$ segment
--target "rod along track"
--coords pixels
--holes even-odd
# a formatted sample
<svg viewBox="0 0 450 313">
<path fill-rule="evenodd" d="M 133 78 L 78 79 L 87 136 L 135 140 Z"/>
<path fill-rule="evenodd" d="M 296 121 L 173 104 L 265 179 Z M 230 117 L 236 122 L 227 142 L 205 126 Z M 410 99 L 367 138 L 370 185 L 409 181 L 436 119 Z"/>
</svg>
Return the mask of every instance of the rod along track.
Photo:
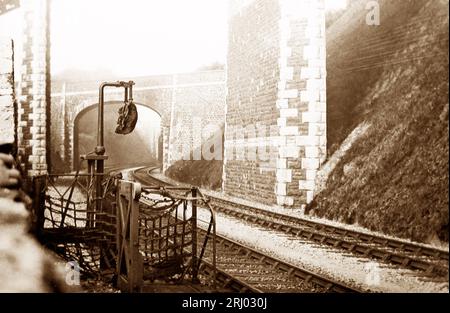
<svg viewBox="0 0 450 313">
<path fill-rule="evenodd" d="M 221 236 L 216 235 L 217 245 L 217 253 L 216 281 L 221 287 L 230 289 L 239 292 L 266 293 L 269 292 L 289 292 L 293 293 L 306 292 L 318 292 L 357 293 L 362 291 L 337 281 L 288 263 Z M 133 175 L 138 180 L 147 183 L 155 183 L 163 185 L 169 185 L 168 183 L 154 177 L 143 176 L 144 169 L 139 169 L 134 171 Z M 213 267 L 211 261 L 211 253 L 210 249 L 206 249 L 205 254 L 200 269 L 204 274 L 208 276 L 212 275 Z M 199 228 L 199 238 L 202 242 L 207 231 Z M 145 175 L 147 175 L 149 171 L 145 171 Z"/>
<path fill-rule="evenodd" d="M 221 236 L 216 235 L 218 252 L 217 263 L 217 280 L 221 283 L 222 287 L 229 288 L 239 292 L 255 292 L 259 293 L 282 292 L 290 293 L 315 292 L 357 293 L 362 291 L 342 283 L 280 260 L 273 257 Z M 208 260 L 209 254 L 208 249 L 205 254 L 206 259 L 201 268 L 207 274 L 213 271 L 211 264 Z M 199 234 L 202 239 L 205 235 L 205 231 L 200 229 Z"/>
<path fill-rule="evenodd" d="M 315 242 L 346 250 L 357 255 L 361 255 L 415 270 L 419 270 L 436 277 L 448 277 L 448 267 L 449 253 L 443 250 L 427 247 L 422 245 L 360 232 L 305 219 L 284 214 L 270 211 L 244 204 L 238 203 L 211 195 L 207 195 L 216 211 L 271 229 L 283 232 L 295 237 L 300 237 Z M 154 168 L 150 168 L 146 173 L 149 179 L 159 184 L 170 185 L 165 181 L 154 177 L 150 174 Z"/>
<path fill-rule="evenodd" d="M 370 257 L 394 264 L 420 271 L 437 276 L 448 276 L 448 252 L 412 243 L 406 243 L 401 241 L 368 234 L 334 226 L 326 225 L 321 223 L 269 211 L 237 203 L 220 198 L 208 195 L 214 208 L 218 211 L 274 230 L 282 231 L 291 235 L 349 251 L 359 255 Z"/>
</svg>

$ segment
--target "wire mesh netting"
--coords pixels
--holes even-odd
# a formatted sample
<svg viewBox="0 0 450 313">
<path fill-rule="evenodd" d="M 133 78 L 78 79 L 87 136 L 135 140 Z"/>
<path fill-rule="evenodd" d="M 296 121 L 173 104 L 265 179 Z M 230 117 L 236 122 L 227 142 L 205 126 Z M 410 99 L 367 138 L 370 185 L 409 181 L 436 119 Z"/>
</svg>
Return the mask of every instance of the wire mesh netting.
<svg viewBox="0 0 450 313">
<path fill-rule="evenodd" d="M 148 280 L 161 279 L 179 279 L 183 278 L 189 268 L 192 257 L 192 250 L 193 240 L 192 236 L 193 228 L 193 221 L 191 201 L 187 197 L 190 190 L 177 193 L 158 190 L 147 189 L 139 207 L 139 249 L 144 258 L 144 278 Z"/>
<path fill-rule="evenodd" d="M 66 260 L 78 263 L 82 274 L 92 276 L 114 271 L 116 251 L 115 249 L 116 221 L 113 193 L 114 185 L 112 179 L 108 178 L 103 183 L 103 193 L 97 197 L 95 191 L 95 175 L 82 174 L 68 175 L 48 175 L 35 178 L 35 189 L 38 189 L 39 197 L 37 212 L 38 236 L 42 243 L 53 250 Z M 104 176 L 98 176 L 101 180 Z"/>
<path fill-rule="evenodd" d="M 98 175 L 97 178 L 102 179 L 102 193 L 96 196 L 98 188 L 95 175 L 84 174 L 66 175 L 52 175 L 39 176 L 34 179 L 35 197 L 34 213 L 37 235 L 41 242 L 69 262 L 77 262 L 82 274 L 89 276 L 115 275 L 119 285 L 130 291 L 139 290 L 136 286 L 141 286 L 144 281 L 164 280 L 173 282 L 191 278 L 197 280 L 199 262 L 202 258 L 207 241 L 204 242 L 199 259 L 197 239 L 197 205 L 205 200 L 197 196 L 198 188 L 184 188 L 142 187 L 137 183 L 122 180 L 112 176 Z"/>
</svg>

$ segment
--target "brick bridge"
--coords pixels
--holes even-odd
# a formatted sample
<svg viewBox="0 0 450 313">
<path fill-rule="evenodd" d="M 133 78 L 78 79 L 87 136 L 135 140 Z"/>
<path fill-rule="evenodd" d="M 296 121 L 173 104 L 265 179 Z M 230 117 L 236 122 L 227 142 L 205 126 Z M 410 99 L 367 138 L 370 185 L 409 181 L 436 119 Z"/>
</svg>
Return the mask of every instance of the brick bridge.
<svg viewBox="0 0 450 313">
<path fill-rule="evenodd" d="M 136 78 L 135 101 L 160 113 L 164 146 L 164 167 L 171 163 L 182 142 L 193 139 L 185 137 L 193 129 L 179 125 L 190 125 L 193 116 L 200 113 L 202 124 L 213 123 L 225 124 L 225 153 L 223 177 L 223 190 L 229 194 L 267 203 L 298 207 L 312 200 L 316 173 L 326 157 L 326 92 L 325 9 L 323 0 L 233 0 L 230 5 L 228 57 L 226 74 L 222 71 L 153 77 Z M 51 82 L 50 69 L 49 1 L 45 0 L 22 0 L 20 9 L 24 18 L 24 43 L 22 60 L 16 60 L 16 66 L 22 69 L 21 80 L 16 82 L 17 118 L 16 128 L 17 144 L 21 164 L 30 177 L 52 170 L 52 162 L 57 156 L 67 164 L 66 170 L 73 168 L 73 132 L 75 119 L 83 110 L 97 103 L 99 82 L 73 83 Z M 255 149 L 257 156 L 254 160 L 236 158 L 241 151 Z M 256 125 L 273 129 L 264 133 L 256 133 L 250 129 Z M 259 159 L 261 151 L 270 150 L 269 162 Z M 108 93 L 107 101 L 120 100 L 114 93 Z M 235 128 L 244 128 L 244 132 L 236 133 Z"/>
<path fill-rule="evenodd" d="M 136 83 L 133 93 L 135 103 L 152 109 L 161 116 L 161 130 L 163 146 L 163 165 L 166 169 L 176 158 L 177 152 L 182 149 L 183 144 L 193 141 L 190 121 L 195 116 L 199 116 L 206 123 L 223 124 L 225 111 L 225 73 L 221 70 L 190 73 L 143 77 L 128 78 L 124 80 L 132 80 Z M 99 81 L 79 82 L 52 82 L 51 107 L 51 137 L 53 148 L 51 152 L 51 160 L 61 160 L 66 166 L 56 170 L 63 171 L 73 170 L 76 166 L 75 162 L 77 157 L 76 137 L 74 133 L 77 117 L 83 112 L 98 105 Z M 105 98 L 106 104 L 123 99 L 123 89 L 106 89 Z"/>
</svg>

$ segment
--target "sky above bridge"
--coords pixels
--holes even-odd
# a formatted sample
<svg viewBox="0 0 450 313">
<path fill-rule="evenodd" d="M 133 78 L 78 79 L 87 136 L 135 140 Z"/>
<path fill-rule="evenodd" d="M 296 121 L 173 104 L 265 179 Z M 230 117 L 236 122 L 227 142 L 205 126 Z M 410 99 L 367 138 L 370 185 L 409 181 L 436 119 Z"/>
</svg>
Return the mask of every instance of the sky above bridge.
<svg viewBox="0 0 450 313">
<path fill-rule="evenodd" d="M 51 24 L 51 68 L 54 75 L 65 73 L 76 78 L 87 79 L 99 76 L 127 77 L 192 71 L 217 62 L 226 63 L 228 0 L 57 0 L 52 3 Z M 20 17 L 17 10 L 0 17 L 0 36 L 12 36 L 17 42 L 16 46 L 20 47 L 21 32 Z M 326 0 L 327 9 L 336 9 L 344 7 L 347 0 Z M 20 58 L 20 48 L 18 52 Z"/>
<path fill-rule="evenodd" d="M 52 18 L 52 66 L 54 72 L 75 68 L 79 70 L 91 71 L 107 69 L 117 75 L 131 76 L 190 71 L 202 66 L 217 62 L 225 63 L 227 30 L 227 3 L 223 0 L 150 0 L 65 0 L 63 1 L 53 1 Z"/>
</svg>

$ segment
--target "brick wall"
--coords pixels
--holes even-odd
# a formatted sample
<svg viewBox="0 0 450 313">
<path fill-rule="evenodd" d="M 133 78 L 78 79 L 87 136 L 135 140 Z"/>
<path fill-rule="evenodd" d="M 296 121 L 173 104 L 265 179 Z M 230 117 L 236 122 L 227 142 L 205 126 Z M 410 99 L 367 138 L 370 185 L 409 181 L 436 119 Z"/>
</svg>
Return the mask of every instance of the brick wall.
<svg viewBox="0 0 450 313">
<path fill-rule="evenodd" d="M 13 41 L 9 39 L 0 38 L 0 145 L 7 144 L 14 144 L 16 136 L 15 128 L 15 121 L 17 110 L 15 107 L 14 81 L 13 64 Z"/>
<path fill-rule="evenodd" d="M 250 129 L 247 134 L 241 133 L 246 138 L 239 137 L 239 126 L 255 125 L 259 122 L 263 126 L 276 125 L 279 115 L 275 105 L 277 98 L 277 85 L 280 74 L 278 62 L 281 53 L 279 47 L 280 34 L 279 30 L 280 10 L 278 2 L 274 0 L 264 1 L 259 0 L 245 3 L 234 1 L 230 10 L 227 70 L 227 99 L 225 135 L 225 152 L 223 186 L 225 192 L 234 196 L 241 196 L 261 200 L 265 202 L 276 202 L 274 187 L 276 183 L 276 165 L 263 160 L 237 160 L 241 156 L 245 158 L 240 149 L 251 149 L 256 137 Z M 271 138 L 269 132 L 263 139 L 268 145 L 277 138 Z M 276 158 L 276 155 L 271 155 L 270 159 Z"/>
<path fill-rule="evenodd" d="M 64 283 L 61 265 L 55 265 L 56 261 L 49 252 L 44 250 L 29 234 L 29 213 L 24 204 L 5 197 L 0 197 L 0 268 L 0 292 L 55 292 L 70 291 Z M 15 121 L 17 113 L 15 105 L 13 62 L 13 42 L 8 39 L 0 38 L 0 145 L 14 143 L 16 135 Z M 3 178 L 5 172 L 0 174 Z M 4 171 L 3 165 L 0 171 Z"/>
<path fill-rule="evenodd" d="M 198 154 L 194 155 L 190 153 L 201 146 L 202 141 L 208 139 L 212 132 L 219 132 L 225 121 L 225 73 L 222 71 L 213 71 L 200 74 L 186 74 L 174 76 L 171 119 L 169 145 L 170 146 L 168 160 L 164 166 L 165 169 L 176 161 L 183 159 L 200 159 L 205 156 Z M 220 147 L 222 147 L 222 138 L 220 138 Z M 223 155 L 219 152 L 221 159 Z"/>
<path fill-rule="evenodd" d="M 323 1 L 263 0 L 241 2 L 235 1 L 231 4 L 229 21 L 228 80 L 227 111 L 225 133 L 224 189 L 226 193 L 268 203 L 289 206 L 300 206 L 312 201 L 315 175 L 326 155 L 325 26 L 325 14 Z M 238 139 L 239 127 L 248 128 L 248 133 Z M 248 160 L 248 151 L 256 151 L 257 156 L 256 160 Z M 266 129 L 266 133 L 252 132 L 252 126 L 257 128 L 262 127 Z M 239 159 L 243 149 L 247 149 L 247 156 L 243 159 Z M 268 152 L 269 160 L 259 157 Z"/>
<path fill-rule="evenodd" d="M 23 15 L 24 23 L 22 69 L 22 75 L 20 83 L 19 119 L 18 124 L 18 149 L 20 162 L 22 167 L 29 176 L 37 175 L 46 173 L 48 169 L 49 157 L 47 153 L 50 143 L 49 138 L 48 121 L 50 114 L 50 72 L 49 25 L 48 21 L 49 9 L 48 0 L 21 0 L 21 8 Z"/>
</svg>

